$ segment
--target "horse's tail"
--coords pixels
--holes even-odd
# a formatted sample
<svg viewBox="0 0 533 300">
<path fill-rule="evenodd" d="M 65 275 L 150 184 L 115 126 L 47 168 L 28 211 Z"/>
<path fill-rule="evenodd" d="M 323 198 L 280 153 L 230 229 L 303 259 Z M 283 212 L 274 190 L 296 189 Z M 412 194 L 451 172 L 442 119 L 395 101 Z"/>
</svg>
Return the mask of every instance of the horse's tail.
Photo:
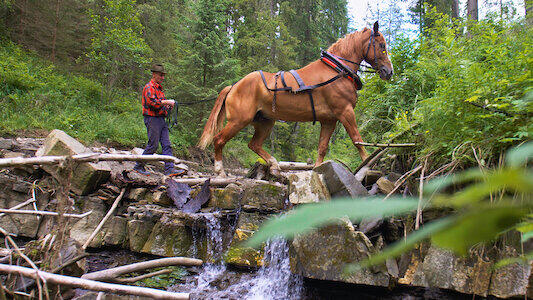
<svg viewBox="0 0 533 300">
<path fill-rule="evenodd" d="M 214 136 L 221 130 L 226 114 L 224 107 L 225 107 L 225 102 L 227 95 L 233 86 L 226 86 L 219 94 L 216 100 L 213 108 L 207 121 L 203 132 L 197 145 L 201 149 L 205 149 L 208 145 L 212 143 Z"/>
</svg>

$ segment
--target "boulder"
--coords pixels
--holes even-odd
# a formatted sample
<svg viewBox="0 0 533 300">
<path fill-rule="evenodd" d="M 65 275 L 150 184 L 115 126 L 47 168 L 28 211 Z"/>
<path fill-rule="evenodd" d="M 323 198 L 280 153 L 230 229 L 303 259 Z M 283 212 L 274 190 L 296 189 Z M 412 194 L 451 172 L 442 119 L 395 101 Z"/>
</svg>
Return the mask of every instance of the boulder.
<svg viewBox="0 0 533 300">
<path fill-rule="evenodd" d="M 343 197 L 358 197 L 367 196 L 368 192 L 360 182 L 356 180 L 355 176 L 352 173 L 339 163 L 329 160 L 314 168 L 313 170 L 319 174 L 323 175 L 323 180 L 326 182 L 327 188 L 332 198 Z"/>
<path fill-rule="evenodd" d="M 488 295 L 493 263 L 484 261 L 481 257 L 458 257 L 450 251 L 431 246 L 428 250 L 422 261 L 416 259 L 412 260 L 404 277 L 399 280 L 400 283 L 435 288 L 449 289 L 468 294 L 476 294 L 482 296 Z"/>
<path fill-rule="evenodd" d="M 156 255 L 169 257 L 180 256 L 202 258 L 206 256 L 206 246 L 205 239 L 198 239 L 199 232 L 194 231 L 192 227 L 187 225 L 187 220 L 177 218 L 173 216 L 164 215 L 155 225 L 153 229 L 142 249 L 141 252 Z"/>
<path fill-rule="evenodd" d="M 313 203 L 323 201 L 329 201 L 331 197 L 330 196 L 325 183 L 322 178 L 324 176 L 312 171 L 303 171 L 301 172 L 291 173 L 288 175 L 289 185 L 289 200 L 291 204 Z"/>
<path fill-rule="evenodd" d="M 238 209 L 241 205 L 241 201 L 243 189 L 237 185 L 232 183 L 228 185 L 222 189 L 214 189 L 210 200 L 208 204 L 209 207 L 213 207 L 221 209 L 233 210 Z"/>
<path fill-rule="evenodd" d="M 12 139 L 10 139 L 0 138 L 0 149 L 8 150 L 12 150 L 14 146 L 14 143 Z"/>
<path fill-rule="evenodd" d="M 173 201 L 172 200 L 168 195 L 165 187 L 161 186 L 156 189 L 146 194 L 145 199 L 148 200 L 148 203 L 168 207 L 173 205 Z"/>
<path fill-rule="evenodd" d="M 129 199 L 134 201 L 138 201 L 143 200 L 148 190 L 145 188 L 139 187 L 141 188 L 134 188 L 130 189 L 126 197 L 126 199 Z"/>
<path fill-rule="evenodd" d="M 126 218 L 118 216 L 111 216 L 106 222 L 99 232 L 94 238 L 90 245 L 91 247 L 95 247 L 96 245 L 107 246 L 112 246 L 125 247 L 129 246 L 128 239 L 128 222 Z"/>
<path fill-rule="evenodd" d="M 73 175 L 71 179 L 71 190 L 77 194 L 82 195 L 86 195 L 92 192 L 102 183 L 108 180 L 111 170 L 107 162 L 99 162 L 97 163 L 80 163 L 75 165 L 73 171 Z M 73 155 L 92 152 L 79 142 L 62 131 L 56 129 L 51 132 L 46 139 L 44 145 L 38 149 L 35 155 L 40 156 L 69 155 Z M 58 172 L 56 165 L 43 165 L 42 168 L 47 172 L 57 178 L 61 176 Z"/>
<path fill-rule="evenodd" d="M 378 286 L 389 286 L 390 277 L 386 271 L 378 271 L 370 269 L 362 269 L 350 274 L 346 274 L 342 271 L 347 264 L 354 263 L 370 256 L 374 251 L 374 247 L 368 238 L 361 232 L 356 231 L 353 225 L 350 221 L 343 219 L 337 224 L 332 225 L 316 230 L 304 235 L 299 235 L 294 238 L 292 244 L 293 252 L 291 256 L 291 270 L 295 273 L 308 278 Z"/>
<path fill-rule="evenodd" d="M 252 182 L 254 181 L 245 183 L 243 188 L 244 190 L 242 198 L 242 205 L 245 210 L 276 211 L 281 211 L 286 207 L 287 191 L 287 187 L 278 183 L 262 182 Z"/>
<path fill-rule="evenodd" d="M 377 182 L 378 179 L 383 176 L 383 173 L 381 171 L 377 170 L 368 170 L 366 173 L 364 181 L 364 183 L 367 187 L 368 186 L 372 185 Z"/>
</svg>

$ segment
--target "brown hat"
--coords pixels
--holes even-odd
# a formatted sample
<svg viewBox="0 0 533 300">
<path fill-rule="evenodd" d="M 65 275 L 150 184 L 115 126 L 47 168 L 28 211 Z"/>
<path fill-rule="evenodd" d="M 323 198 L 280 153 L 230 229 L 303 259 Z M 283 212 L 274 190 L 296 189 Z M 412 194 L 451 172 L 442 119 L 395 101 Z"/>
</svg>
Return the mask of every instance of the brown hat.
<svg viewBox="0 0 533 300">
<path fill-rule="evenodd" d="M 152 66 L 151 71 L 153 72 L 157 72 L 165 74 L 167 73 L 165 71 L 163 65 L 159 64 L 156 64 Z"/>
</svg>

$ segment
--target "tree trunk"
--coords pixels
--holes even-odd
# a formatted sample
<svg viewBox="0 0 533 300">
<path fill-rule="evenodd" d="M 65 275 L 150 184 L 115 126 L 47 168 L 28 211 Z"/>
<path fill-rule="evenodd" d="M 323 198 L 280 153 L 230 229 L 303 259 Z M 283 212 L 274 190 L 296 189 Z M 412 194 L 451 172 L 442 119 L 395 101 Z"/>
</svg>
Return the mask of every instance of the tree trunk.
<svg viewBox="0 0 533 300">
<path fill-rule="evenodd" d="M 478 21 L 478 0 L 467 0 L 467 14 L 468 20 Z"/>
<path fill-rule="evenodd" d="M 452 0 L 452 5 L 451 9 L 452 13 L 452 18 L 457 19 L 459 18 L 459 0 Z"/>
</svg>

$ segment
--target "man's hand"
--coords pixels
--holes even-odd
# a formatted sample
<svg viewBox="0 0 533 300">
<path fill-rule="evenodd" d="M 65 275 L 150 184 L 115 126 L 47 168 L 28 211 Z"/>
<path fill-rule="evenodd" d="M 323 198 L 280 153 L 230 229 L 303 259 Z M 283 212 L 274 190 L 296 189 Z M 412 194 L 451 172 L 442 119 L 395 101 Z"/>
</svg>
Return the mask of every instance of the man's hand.
<svg viewBox="0 0 533 300">
<path fill-rule="evenodd" d="M 166 99 L 161 101 L 163 103 L 161 104 L 167 105 L 172 108 L 175 104 L 175 100 L 170 99 Z"/>
</svg>

